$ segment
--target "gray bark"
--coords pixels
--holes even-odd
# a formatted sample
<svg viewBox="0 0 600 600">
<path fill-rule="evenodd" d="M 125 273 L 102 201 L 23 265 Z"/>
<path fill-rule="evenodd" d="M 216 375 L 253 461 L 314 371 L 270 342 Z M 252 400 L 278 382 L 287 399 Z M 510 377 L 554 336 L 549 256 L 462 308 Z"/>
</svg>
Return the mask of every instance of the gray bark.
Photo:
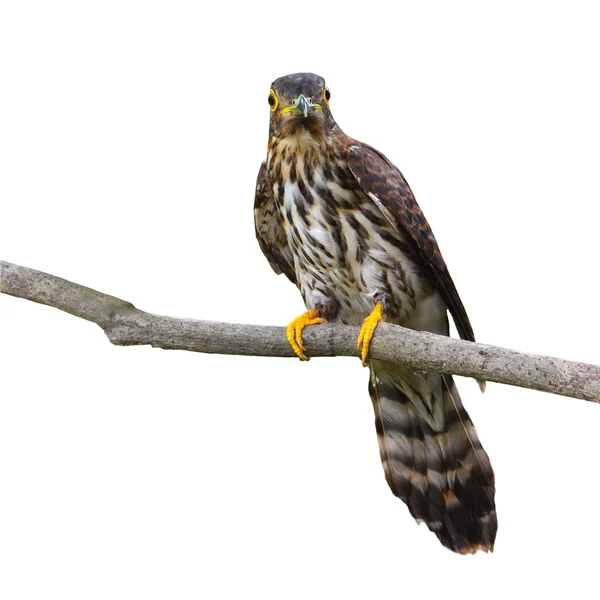
<svg viewBox="0 0 600 600">
<path fill-rule="evenodd" d="M 237 324 L 159 316 L 139 310 L 131 303 L 45 273 L 6 262 L 0 262 L 0 292 L 54 307 L 99 325 L 114 345 L 149 345 L 153 347 L 209 353 L 279 357 L 296 357 L 286 339 L 284 327 Z M 372 341 L 369 356 L 375 359 L 404 364 L 417 371 L 432 371 L 454 374 L 553 393 L 600 403 L 600 367 L 592 365 L 532 354 L 420 332 L 387 323 L 379 323 Z M 359 331 L 358 327 L 335 324 L 325 324 L 306 328 L 302 335 L 310 357 L 359 356 L 356 346 Z"/>
</svg>

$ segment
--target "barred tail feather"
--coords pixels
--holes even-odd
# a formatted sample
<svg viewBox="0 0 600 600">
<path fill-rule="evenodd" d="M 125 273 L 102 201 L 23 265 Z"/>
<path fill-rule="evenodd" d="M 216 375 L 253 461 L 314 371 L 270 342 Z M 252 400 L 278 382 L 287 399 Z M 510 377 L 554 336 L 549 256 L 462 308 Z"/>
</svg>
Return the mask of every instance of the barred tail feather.
<svg viewBox="0 0 600 600">
<path fill-rule="evenodd" d="M 452 376 L 431 373 L 419 376 L 406 369 L 372 361 L 369 391 L 374 407 L 379 446 L 386 479 L 393 493 L 404 501 L 415 519 L 425 522 L 447 548 L 462 554 L 493 550 L 497 527 L 497 521 L 494 500 L 494 474 L 488 457 L 479 440 L 474 426 L 462 404 Z"/>
</svg>

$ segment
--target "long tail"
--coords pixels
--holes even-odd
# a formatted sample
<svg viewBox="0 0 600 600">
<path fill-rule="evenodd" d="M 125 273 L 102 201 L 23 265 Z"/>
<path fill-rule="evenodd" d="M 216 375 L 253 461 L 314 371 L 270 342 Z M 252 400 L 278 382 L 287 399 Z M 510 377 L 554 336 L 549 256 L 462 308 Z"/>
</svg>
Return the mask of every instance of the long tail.
<svg viewBox="0 0 600 600">
<path fill-rule="evenodd" d="M 432 373 L 416 374 L 405 368 L 372 361 L 369 391 L 374 407 L 379 446 L 386 479 L 393 493 L 404 501 L 415 519 L 425 522 L 447 548 L 462 554 L 493 550 L 497 527 L 497 520 L 494 501 L 494 474 L 488 457 L 479 440 L 474 426 L 462 404 L 452 376 Z"/>
</svg>

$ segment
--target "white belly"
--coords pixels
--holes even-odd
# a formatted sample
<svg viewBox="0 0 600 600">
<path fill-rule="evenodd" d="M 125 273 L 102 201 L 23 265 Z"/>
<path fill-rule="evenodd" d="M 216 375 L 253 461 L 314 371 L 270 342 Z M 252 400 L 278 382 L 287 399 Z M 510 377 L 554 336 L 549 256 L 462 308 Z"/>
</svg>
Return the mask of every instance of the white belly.
<svg viewBox="0 0 600 600">
<path fill-rule="evenodd" d="M 284 227 L 294 259 L 297 282 L 306 304 L 310 308 L 334 301 L 340 306 L 335 319 L 348 324 L 360 324 L 373 309 L 375 302 L 382 296 L 390 308 L 391 321 L 409 325 L 412 318 L 419 329 L 431 329 L 427 320 L 419 316 L 421 303 L 431 295 L 431 291 L 423 288 L 423 276 L 418 265 L 391 240 L 402 240 L 402 235 L 389 224 L 383 227 L 374 225 L 367 216 L 368 211 L 379 211 L 374 202 L 365 196 L 361 198 L 364 210 L 337 209 L 333 211 L 313 190 L 314 202 L 309 207 L 305 202 L 299 209 L 298 202 L 302 202 L 297 186 L 288 181 L 284 185 L 283 216 Z M 445 313 L 445 307 L 436 292 L 437 299 L 434 313 Z M 340 193 L 349 193 L 331 188 L 334 198 Z"/>
</svg>

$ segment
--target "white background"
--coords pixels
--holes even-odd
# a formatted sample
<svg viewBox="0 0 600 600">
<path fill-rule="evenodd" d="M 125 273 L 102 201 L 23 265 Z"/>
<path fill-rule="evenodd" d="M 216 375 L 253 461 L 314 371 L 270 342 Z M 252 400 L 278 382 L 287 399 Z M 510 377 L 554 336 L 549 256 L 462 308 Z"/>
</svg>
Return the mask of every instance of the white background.
<svg viewBox="0 0 600 600">
<path fill-rule="evenodd" d="M 255 177 L 267 148 L 269 82 L 286 73 L 311 70 L 325 76 L 332 93 L 332 111 L 345 132 L 384 151 L 405 173 L 434 230 L 480 341 L 598 364 L 600 360 L 598 302 L 600 111 L 598 19 L 592 2 L 404 3 L 245 2 L 22 2 L 3 2 L 0 18 L 1 96 L 0 258 L 55 274 L 128 300 L 148 311 L 176 316 L 282 325 L 304 310 L 297 289 L 273 273 L 255 242 L 252 211 Z M 589 598 L 596 594 L 600 499 L 599 405 L 491 384 L 483 397 L 472 381 L 460 381 L 463 397 L 496 470 L 499 529 L 495 554 L 461 558 L 450 553 L 390 494 L 380 465 L 365 371 L 356 359 L 295 360 L 213 356 L 111 346 L 97 326 L 44 306 L 4 296 L 0 298 L 0 598 L 28 598 L 229 598 L 514 597 L 560 595 Z"/>
</svg>

